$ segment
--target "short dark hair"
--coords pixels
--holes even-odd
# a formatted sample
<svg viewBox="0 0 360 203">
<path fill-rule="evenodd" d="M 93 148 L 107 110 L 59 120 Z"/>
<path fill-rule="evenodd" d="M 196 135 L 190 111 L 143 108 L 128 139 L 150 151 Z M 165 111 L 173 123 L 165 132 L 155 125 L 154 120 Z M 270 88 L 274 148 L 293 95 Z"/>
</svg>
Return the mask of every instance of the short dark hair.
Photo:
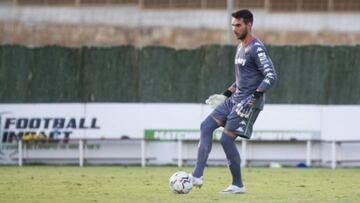
<svg viewBox="0 0 360 203">
<path fill-rule="evenodd" d="M 239 10 L 235 12 L 232 13 L 232 17 L 237 18 L 235 19 L 240 19 L 242 18 L 245 23 L 245 24 L 252 23 L 253 25 L 253 15 L 249 10 L 245 9 L 243 10 Z"/>
</svg>

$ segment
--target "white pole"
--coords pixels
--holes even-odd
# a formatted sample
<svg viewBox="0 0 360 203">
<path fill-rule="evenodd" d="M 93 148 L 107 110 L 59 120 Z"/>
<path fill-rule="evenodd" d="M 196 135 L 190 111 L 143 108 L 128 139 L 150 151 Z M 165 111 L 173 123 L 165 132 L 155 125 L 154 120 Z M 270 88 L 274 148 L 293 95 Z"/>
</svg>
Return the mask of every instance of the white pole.
<svg viewBox="0 0 360 203">
<path fill-rule="evenodd" d="M 242 140 L 242 151 L 241 158 L 242 156 L 241 161 L 241 167 L 245 167 L 247 164 L 246 149 L 247 143 L 246 143 L 247 141 L 246 140 Z"/>
<path fill-rule="evenodd" d="M 79 141 L 79 166 L 82 167 L 83 167 L 84 161 L 84 142 L 81 138 Z"/>
<path fill-rule="evenodd" d="M 182 140 L 180 139 L 179 138 L 177 142 L 178 156 L 178 166 L 179 168 L 182 167 Z"/>
<path fill-rule="evenodd" d="M 18 166 L 20 166 L 20 168 L 23 164 L 23 156 L 22 145 L 22 141 L 23 140 L 19 139 L 18 144 Z"/>
<path fill-rule="evenodd" d="M 146 143 L 145 139 L 142 139 L 141 142 L 141 166 L 144 167 L 146 166 Z"/>
<path fill-rule="evenodd" d="M 331 165 L 332 169 L 335 169 L 336 167 L 336 141 L 332 141 L 332 148 L 331 146 L 332 152 L 332 156 L 331 161 L 332 159 Z"/>
<path fill-rule="evenodd" d="M 311 166 L 311 140 L 307 140 L 306 145 L 307 143 L 306 148 L 306 166 L 309 167 Z"/>
<path fill-rule="evenodd" d="M 233 0 L 227 0 L 227 44 L 232 44 L 232 37 L 233 39 L 232 32 L 232 28 L 231 24 L 232 18 L 231 16 L 233 8 Z"/>
</svg>

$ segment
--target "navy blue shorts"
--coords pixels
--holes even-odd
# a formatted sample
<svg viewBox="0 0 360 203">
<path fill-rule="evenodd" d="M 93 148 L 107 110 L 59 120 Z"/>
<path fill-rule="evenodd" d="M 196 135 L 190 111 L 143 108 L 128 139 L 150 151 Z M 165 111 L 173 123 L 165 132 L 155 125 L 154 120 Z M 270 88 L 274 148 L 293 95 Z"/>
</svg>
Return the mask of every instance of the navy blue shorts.
<svg viewBox="0 0 360 203">
<path fill-rule="evenodd" d="M 235 110 L 236 108 L 236 104 L 238 103 L 234 103 L 231 99 L 232 98 L 227 98 L 222 104 L 218 105 L 210 115 L 211 116 L 222 122 L 224 128 L 229 131 L 235 133 L 239 136 L 248 139 L 250 139 L 252 133 L 253 127 L 254 124 L 261 110 L 256 108 L 255 108 L 251 110 L 249 118 L 243 118 L 238 115 L 237 114 Z"/>
</svg>

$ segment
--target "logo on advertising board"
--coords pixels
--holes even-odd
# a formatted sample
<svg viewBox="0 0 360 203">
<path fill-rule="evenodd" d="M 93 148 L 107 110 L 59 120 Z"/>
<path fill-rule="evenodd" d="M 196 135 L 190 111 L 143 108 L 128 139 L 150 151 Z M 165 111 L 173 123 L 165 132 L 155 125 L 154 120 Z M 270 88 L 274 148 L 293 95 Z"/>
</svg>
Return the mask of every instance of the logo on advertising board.
<svg viewBox="0 0 360 203">
<path fill-rule="evenodd" d="M 198 129 L 145 129 L 144 132 L 144 138 L 148 140 L 175 140 L 179 139 L 186 140 L 198 140 L 200 136 L 200 130 Z M 214 131 L 213 135 L 213 139 L 215 140 L 219 140 L 221 136 L 222 130 L 223 129 L 218 129 Z"/>
<path fill-rule="evenodd" d="M 97 118 L 73 117 L 29 117 L 15 116 L 10 112 L 0 112 L 0 135 L 1 143 L 11 143 L 20 139 L 24 141 L 41 140 L 65 140 L 69 139 L 73 135 L 75 130 L 96 130 L 100 129 Z"/>
</svg>

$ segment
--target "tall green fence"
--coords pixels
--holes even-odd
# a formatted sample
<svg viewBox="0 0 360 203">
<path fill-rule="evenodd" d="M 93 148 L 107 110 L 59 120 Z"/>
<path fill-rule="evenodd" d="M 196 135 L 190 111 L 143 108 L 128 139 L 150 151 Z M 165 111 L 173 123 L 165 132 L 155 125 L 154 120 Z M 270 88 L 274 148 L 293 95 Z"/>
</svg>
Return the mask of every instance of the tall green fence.
<svg viewBox="0 0 360 203">
<path fill-rule="evenodd" d="M 1 45 L 0 50 L 0 103 L 73 102 L 175 102 L 202 103 L 210 94 L 223 92 L 234 80 L 234 64 L 235 47 L 231 46 L 210 45 L 190 50 L 177 50 L 172 48 L 152 46 L 141 48 L 130 46 L 120 46 L 105 48 L 92 47 L 72 48 L 53 46 L 34 48 L 12 45 Z M 284 104 L 360 104 L 360 46 L 267 46 L 268 50 L 275 66 L 278 76 L 277 84 L 268 92 L 267 103 Z"/>
</svg>

